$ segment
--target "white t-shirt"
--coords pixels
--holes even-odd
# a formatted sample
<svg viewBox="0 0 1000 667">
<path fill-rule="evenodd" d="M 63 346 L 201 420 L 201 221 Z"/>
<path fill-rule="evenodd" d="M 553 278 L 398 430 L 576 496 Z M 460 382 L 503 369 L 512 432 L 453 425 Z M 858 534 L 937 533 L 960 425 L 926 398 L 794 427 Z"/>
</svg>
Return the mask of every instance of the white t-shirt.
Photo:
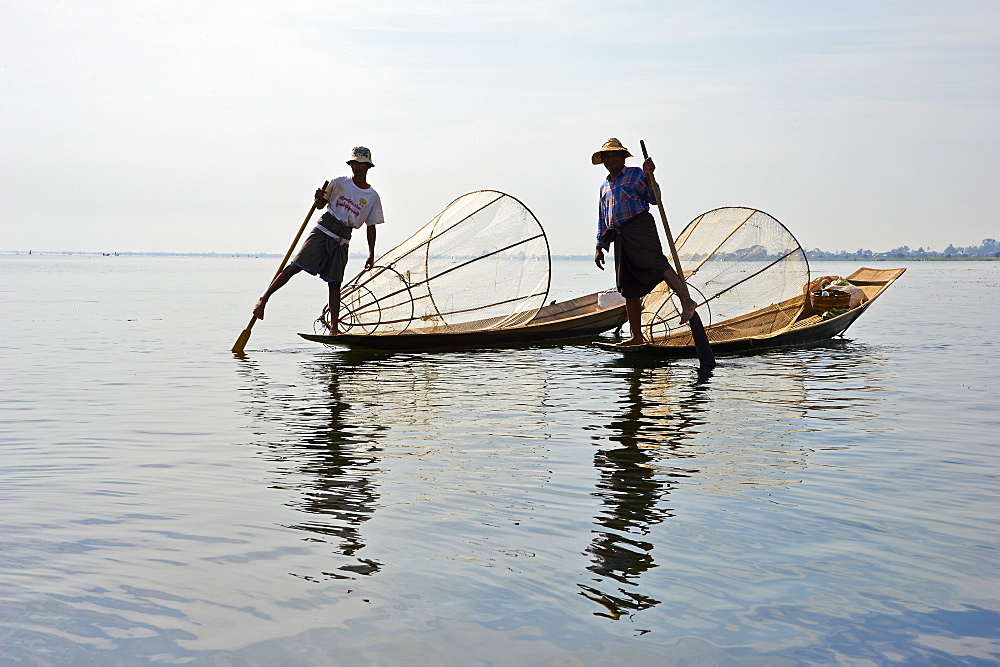
<svg viewBox="0 0 1000 667">
<path fill-rule="evenodd" d="M 384 220 L 380 197 L 374 188 L 362 189 L 356 185 L 351 177 L 339 177 L 332 180 L 328 186 L 326 192 L 328 200 L 327 210 L 336 218 L 344 222 L 349 226 L 356 229 L 366 224 L 371 225 L 382 224 Z"/>
</svg>

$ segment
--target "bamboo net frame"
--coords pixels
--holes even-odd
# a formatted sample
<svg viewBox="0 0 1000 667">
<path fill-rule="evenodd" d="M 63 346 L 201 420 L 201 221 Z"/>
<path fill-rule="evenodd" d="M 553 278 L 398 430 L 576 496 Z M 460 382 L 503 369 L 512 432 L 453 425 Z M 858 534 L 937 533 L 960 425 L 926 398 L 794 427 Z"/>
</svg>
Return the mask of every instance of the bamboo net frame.
<svg viewBox="0 0 1000 667">
<path fill-rule="evenodd" d="M 484 190 L 460 196 L 405 241 L 378 258 L 374 267 L 359 274 L 341 290 L 341 329 L 348 332 L 381 335 L 475 331 L 510 327 L 528 323 L 545 303 L 550 287 L 551 262 L 547 237 L 538 220 L 522 202 L 500 191 Z M 320 319 L 328 319 L 326 309 Z"/>
<path fill-rule="evenodd" d="M 738 338 L 770 336 L 790 328 L 803 309 L 802 288 L 809 282 L 809 265 L 804 251 L 786 227 L 767 213 L 748 207 L 724 207 L 707 212 L 697 217 L 682 231 L 676 243 L 688 286 L 699 305 L 709 342 L 721 342 Z M 664 282 L 644 298 L 642 325 L 647 338 L 659 344 L 676 345 L 692 345 L 690 330 L 679 324 L 680 314 L 676 297 Z"/>
</svg>

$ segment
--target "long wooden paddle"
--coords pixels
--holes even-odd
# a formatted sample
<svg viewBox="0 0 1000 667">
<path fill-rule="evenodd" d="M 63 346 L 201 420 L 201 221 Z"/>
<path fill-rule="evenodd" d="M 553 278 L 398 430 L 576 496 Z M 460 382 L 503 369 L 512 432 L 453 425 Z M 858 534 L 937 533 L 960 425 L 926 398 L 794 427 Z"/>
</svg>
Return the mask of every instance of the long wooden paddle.
<svg viewBox="0 0 1000 667">
<path fill-rule="evenodd" d="M 655 197 L 660 216 L 672 256 L 674 268 L 680 280 L 684 294 L 679 296 L 690 298 L 689 292 L 672 235 L 669 226 L 660 194 L 652 173 L 646 173 L 648 185 Z M 695 311 L 688 323 L 691 330 L 701 367 L 707 369 L 714 367 L 716 362 L 699 314 Z M 644 141 L 640 140 L 644 160 L 649 158 Z"/>
<path fill-rule="evenodd" d="M 318 207 L 318 201 L 314 200 L 313 204 L 298 231 L 291 245 L 285 255 L 271 282 L 273 282 L 285 267 L 305 228 L 314 213 Z M 250 321 L 247 327 L 241 332 L 231 351 L 236 354 L 242 354 L 251 334 L 251 330 L 257 320 L 255 315 Z M 323 187 L 324 191 L 328 186 L 330 181 L 325 181 Z"/>
</svg>

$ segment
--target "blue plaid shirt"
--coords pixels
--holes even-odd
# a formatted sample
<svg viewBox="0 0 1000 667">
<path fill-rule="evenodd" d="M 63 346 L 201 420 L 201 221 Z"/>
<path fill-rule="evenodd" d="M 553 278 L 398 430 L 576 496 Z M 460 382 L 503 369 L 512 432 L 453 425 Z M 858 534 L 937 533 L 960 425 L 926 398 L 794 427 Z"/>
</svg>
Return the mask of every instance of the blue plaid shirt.
<svg viewBox="0 0 1000 667">
<path fill-rule="evenodd" d="M 599 215 L 597 237 L 597 245 L 601 246 L 601 236 L 609 226 L 618 227 L 627 220 L 649 210 L 649 204 L 655 204 L 656 200 L 645 180 L 643 170 L 638 167 L 625 167 L 616 179 L 612 180 L 610 173 L 602 184 L 600 192 Z"/>
</svg>

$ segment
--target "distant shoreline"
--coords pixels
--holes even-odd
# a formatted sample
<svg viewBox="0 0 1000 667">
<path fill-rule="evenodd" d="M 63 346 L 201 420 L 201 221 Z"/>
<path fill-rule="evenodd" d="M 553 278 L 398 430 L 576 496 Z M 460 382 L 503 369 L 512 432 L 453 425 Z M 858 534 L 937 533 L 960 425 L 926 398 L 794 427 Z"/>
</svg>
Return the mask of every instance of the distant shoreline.
<svg viewBox="0 0 1000 667">
<path fill-rule="evenodd" d="M 227 253 L 207 252 L 195 253 L 173 252 L 115 252 L 65 251 L 32 251 L 0 250 L 0 256 L 8 255 L 39 256 L 85 256 L 108 257 L 179 257 L 202 258 L 279 258 L 283 255 L 268 253 Z M 831 257 L 810 257 L 807 251 L 806 256 L 810 262 L 915 262 L 1000 261 L 1000 257 Z M 565 261 L 593 261 L 593 257 L 585 255 L 551 255 L 552 260 Z M 367 256 L 351 254 L 352 258 L 363 258 Z"/>
</svg>

